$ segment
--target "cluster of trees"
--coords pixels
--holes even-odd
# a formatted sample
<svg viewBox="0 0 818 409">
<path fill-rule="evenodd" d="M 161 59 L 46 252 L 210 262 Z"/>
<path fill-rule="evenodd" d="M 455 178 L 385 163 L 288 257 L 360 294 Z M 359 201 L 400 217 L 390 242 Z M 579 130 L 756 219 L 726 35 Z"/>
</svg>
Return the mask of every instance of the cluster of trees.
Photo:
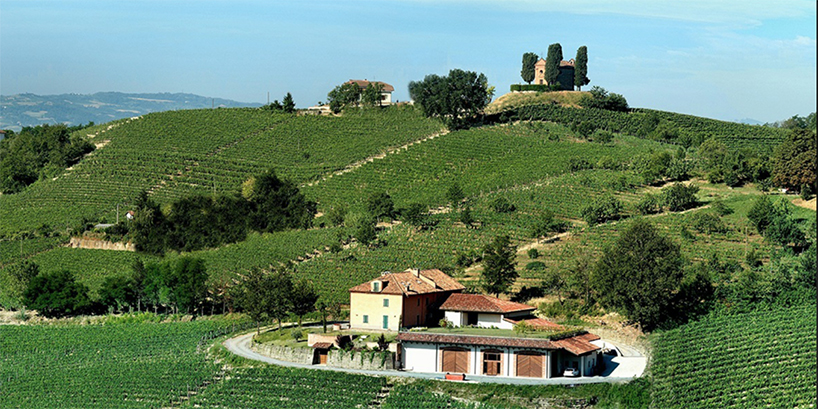
<svg viewBox="0 0 818 409">
<path fill-rule="evenodd" d="M 191 251 L 244 240 L 249 229 L 261 232 L 270 232 L 288 229 L 310 228 L 318 205 L 314 202 L 308 201 L 293 182 L 278 178 L 273 169 L 251 178 L 243 184 L 241 194 L 211 197 L 198 195 L 182 198 L 171 205 L 168 214 L 164 214 L 156 203 L 149 198 L 146 192 L 141 193 L 135 203 L 135 216 L 128 228 L 138 251 L 161 255 L 169 249 L 180 251 Z"/>
<path fill-rule="evenodd" d="M 40 179 L 56 176 L 66 168 L 80 160 L 82 156 L 96 149 L 87 139 L 74 132 L 93 125 L 93 121 L 88 124 L 71 127 L 64 125 L 50 125 L 46 124 L 33 127 L 23 127 L 19 134 L 6 130 L 6 136 L 0 142 L 0 191 L 7 194 L 21 191 L 27 186 Z"/>
<path fill-rule="evenodd" d="M 346 82 L 336 87 L 328 93 L 328 103 L 332 111 L 336 114 L 349 107 L 359 106 L 368 107 L 380 106 L 382 101 L 381 96 L 383 88 L 383 84 L 379 82 L 370 82 L 364 90 L 357 84 L 353 82 Z"/>
<path fill-rule="evenodd" d="M 589 92 L 589 94 L 583 95 L 578 103 L 583 107 L 588 108 L 593 108 L 614 111 L 629 112 L 629 107 L 627 101 L 621 94 L 611 93 L 599 86 L 593 86 Z"/>
<path fill-rule="evenodd" d="M 273 112 L 295 113 L 295 104 L 292 95 L 288 92 L 283 98 L 282 102 L 275 100 L 271 103 L 263 106 L 260 108 Z"/>
<path fill-rule="evenodd" d="M 77 281 L 72 271 L 60 270 L 41 274 L 37 265 L 30 262 L 25 262 L 15 269 L 14 275 L 5 277 L 4 284 L 10 284 L 11 288 L 4 288 L 5 297 L 14 297 L 18 303 L 16 308 L 25 307 L 36 310 L 45 317 L 62 317 L 83 314 L 92 314 L 118 311 L 152 309 L 156 312 L 160 309 L 164 312 L 202 313 L 208 296 L 207 275 L 206 267 L 203 261 L 195 258 L 184 257 L 174 261 L 144 265 L 140 261 L 136 262 L 130 274 L 108 277 L 102 284 L 98 292 L 98 300 L 91 300 L 88 287 Z"/>
<path fill-rule="evenodd" d="M 412 99 L 419 105 L 426 116 L 439 118 L 451 129 L 463 128 L 478 121 L 478 115 L 491 100 L 493 95 L 493 87 L 489 86 L 486 75 L 453 68 L 446 77 L 433 74 L 428 75 L 421 81 L 413 81 L 409 83 L 409 92 Z"/>
<path fill-rule="evenodd" d="M 235 296 L 239 306 L 257 323 L 257 331 L 260 332 L 260 322 L 268 320 L 276 320 L 280 331 L 282 320 L 292 314 L 298 316 L 298 325 L 300 326 L 304 315 L 317 310 L 322 313 L 322 321 L 326 333 L 326 318 L 329 306 L 319 300 L 319 296 L 310 282 L 303 280 L 294 280 L 288 272 L 276 270 L 268 271 L 257 269 L 252 269 L 246 275 L 241 283 L 236 289 Z"/>
<path fill-rule="evenodd" d="M 549 85 L 551 85 L 551 89 L 558 90 L 561 85 L 569 85 L 567 84 L 559 84 L 558 79 L 559 75 L 560 63 L 563 59 L 562 46 L 558 43 L 549 45 L 546 61 L 545 78 Z M 574 67 L 574 75 L 572 79 L 572 86 L 580 90 L 582 86 L 589 84 L 590 80 L 587 76 L 587 67 L 588 59 L 586 46 L 580 46 L 577 51 Z M 540 57 L 535 53 L 531 52 L 523 53 L 521 76 L 524 81 L 529 84 L 535 79 L 535 66 Z"/>
</svg>

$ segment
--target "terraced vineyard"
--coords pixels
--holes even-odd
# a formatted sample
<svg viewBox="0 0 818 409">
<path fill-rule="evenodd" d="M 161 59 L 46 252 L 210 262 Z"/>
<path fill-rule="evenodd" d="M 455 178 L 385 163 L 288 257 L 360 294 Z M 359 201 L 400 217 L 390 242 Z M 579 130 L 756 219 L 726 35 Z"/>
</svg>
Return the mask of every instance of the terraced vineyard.
<svg viewBox="0 0 818 409">
<path fill-rule="evenodd" d="M 656 342 L 652 367 L 654 382 L 654 404 L 662 408 L 725 408 L 770 407 L 807 408 L 816 406 L 816 313 L 815 304 L 786 309 L 749 313 L 694 322 L 660 335 Z"/>
<path fill-rule="evenodd" d="M 436 409 L 440 408 L 463 409 L 499 409 L 498 406 L 481 403 L 467 403 L 456 400 L 449 396 L 430 392 L 423 388 L 410 385 L 400 385 L 391 391 L 390 395 L 383 403 L 381 407 L 385 409 Z"/>
<path fill-rule="evenodd" d="M 122 323 L 118 324 L 50 326 L 46 325 L 0 326 L 0 408 L 66 408 L 70 407 L 139 408 L 168 407 L 179 403 L 182 396 L 215 380 L 222 367 L 197 348 L 202 341 L 225 331 L 235 329 L 234 324 L 247 325 L 244 321 L 198 320 L 194 322 L 158 323 Z"/>
<path fill-rule="evenodd" d="M 75 224 L 84 217 L 95 221 L 115 221 L 117 203 L 130 204 L 141 190 L 148 190 L 159 203 L 166 203 L 184 194 L 235 191 L 250 175 L 274 167 L 281 176 L 303 182 L 315 179 L 329 172 L 376 154 L 389 147 L 402 145 L 441 131 L 439 123 L 422 117 L 415 110 L 394 108 L 378 112 L 365 112 L 335 118 L 274 114 L 256 109 L 230 109 L 175 111 L 150 114 L 99 133 L 92 141 L 107 144 L 55 179 L 37 182 L 20 194 L 0 196 L 0 233 L 32 230 L 46 224 L 56 228 Z"/>
</svg>

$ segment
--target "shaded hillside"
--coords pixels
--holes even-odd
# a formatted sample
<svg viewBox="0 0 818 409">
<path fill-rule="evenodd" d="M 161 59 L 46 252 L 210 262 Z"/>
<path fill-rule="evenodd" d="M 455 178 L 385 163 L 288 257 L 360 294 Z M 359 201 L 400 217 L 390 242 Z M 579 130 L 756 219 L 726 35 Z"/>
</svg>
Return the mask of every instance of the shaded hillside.
<svg viewBox="0 0 818 409">
<path fill-rule="evenodd" d="M 11 129 L 18 132 L 23 126 L 33 126 L 46 123 L 51 124 L 64 123 L 70 125 L 77 125 L 90 122 L 103 123 L 118 119 L 138 116 L 153 112 L 186 109 L 195 109 L 217 107 L 253 107 L 261 104 L 246 103 L 220 98 L 214 98 L 184 93 L 138 93 L 101 92 L 93 94 L 71 94 L 49 95 L 23 94 L 0 96 L 0 129 Z"/>
</svg>

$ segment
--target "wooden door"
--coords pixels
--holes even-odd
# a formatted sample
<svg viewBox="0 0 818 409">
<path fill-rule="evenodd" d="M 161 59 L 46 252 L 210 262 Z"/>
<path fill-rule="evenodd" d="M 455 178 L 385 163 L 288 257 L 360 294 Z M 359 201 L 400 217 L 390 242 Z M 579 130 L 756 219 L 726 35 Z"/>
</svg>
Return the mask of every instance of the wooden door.
<svg viewBox="0 0 818 409">
<path fill-rule="evenodd" d="M 502 352 L 498 351 L 483 351 L 483 374 L 492 376 L 499 375 L 501 371 Z"/>
<path fill-rule="evenodd" d="M 319 357 L 319 364 L 326 364 L 327 362 L 328 355 L 328 351 L 326 350 L 320 350 L 318 351 Z"/>
<path fill-rule="evenodd" d="M 445 348 L 442 353 L 442 372 L 463 373 L 468 373 L 469 363 L 469 351 L 461 348 Z"/>
<path fill-rule="evenodd" d="M 534 352 L 518 352 L 516 362 L 516 376 L 529 377 L 543 377 L 543 361 L 544 359 L 543 354 Z"/>
</svg>

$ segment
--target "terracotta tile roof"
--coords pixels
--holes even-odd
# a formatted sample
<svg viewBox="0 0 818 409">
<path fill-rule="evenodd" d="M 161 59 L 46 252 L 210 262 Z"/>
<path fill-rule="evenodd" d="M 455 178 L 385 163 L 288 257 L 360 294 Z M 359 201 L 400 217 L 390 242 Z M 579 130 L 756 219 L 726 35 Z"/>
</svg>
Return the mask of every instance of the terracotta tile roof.
<svg viewBox="0 0 818 409">
<path fill-rule="evenodd" d="M 567 61 L 563 59 L 560 63 L 560 67 L 574 67 L 575 63 L 573 59 Z M 545 59 L 540 59 L 535 65 L 543 66 L 547 63 Z"/>
<path fill-rule="evenodd" d="M 384 273 L 379 277 L 351 288 L 349 292 L 387 294 L 400 295 L 414 295 L 438 292 L 455 291 L 462 291 L 465 287 L 438 269 L 431 269 L 419 271 L 415 270 L 411 271 L 409 270 L 398 273 Z M 380 281 L 381 291 L 377 292 L 372 291 L 372 283 L 376 281 Z"/>
<path fill-rule="evenodd" d="M 563 329 L 564 327 L 560 325 L 544 319 L 540 318 L 530 318 L 516 319 L 504 318 L 504 320 L 513 324 L 517 324 L 521 321 L 525 321 L 528 325 L 536 327 L 540 327 L 558 330 L 559 329 Z"/>
<path fill-rule="evenodd" d="M 475 294 L 452 293 L 440 307 L 439 310 L 450 311 L 479 312 L 500 313 L 506 313 L 524 311 L 531 311 L 537 308 L 524 304 L 503 300 L 485 295 Z"/>
<path fill-rule="evenodd" d="M 350 80 L 349 83 L 353 83 L 357 85 L 362 89 L 364 89 L 371 83 L 380 84 L 383 86 L 382 91 L 385 92 L 393 92 L 395 88 L 391 85 L 383 82 L 378 81 L 358 80 Z"/>
<path fill-rule="evenodd" d="M 312 348 L 317 349 L 328 349 L 332 347 L 333 345 L 333 343 L 325 342 L 318 342 L 314 344 L 313 344 Z"/>
<path fill-rule="evenodd" d="M 447 334 L 437 334 L 410 332 L 402 332 L 397 336 L 397 340 L 403 342 L 420 342 L 442 344 L 469 345 L 507 347 L 542 349 L 556 350 L 563 349 L 575 355 L 580 355 L 597 350 L 601 348 L 581 338 L 582 336 L 576 336 L 555 341 L 546 339 L 526 338 L 517 338 L 482 336 L 459 335 Z"/>
</svg>

